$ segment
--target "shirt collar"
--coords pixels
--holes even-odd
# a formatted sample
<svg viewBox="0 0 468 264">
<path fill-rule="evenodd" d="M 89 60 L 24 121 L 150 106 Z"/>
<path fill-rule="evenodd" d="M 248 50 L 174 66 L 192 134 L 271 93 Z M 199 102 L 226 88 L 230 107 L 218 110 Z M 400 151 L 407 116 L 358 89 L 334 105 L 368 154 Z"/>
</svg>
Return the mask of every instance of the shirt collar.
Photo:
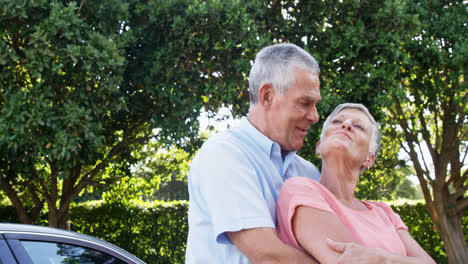
<svg viewBox="0 0 468 264">
<path fill-rule="evenodd" d="M 273 151 L 281 151 L 280 148 L 279 144 L 273 141 L 266 136 L 258 130 L 248 121 L 247 117 L 243 117 L 240 121 L 240 127 L 248 133 L 267 156 L 270 157 Z M 291 156 L 292 156 L 298 152 L 296 151 L 289 151 L 284 160 L 286 161 L 290 155 Z M 275 148 L 274 145 L 278 145 Z"/>
</svg>

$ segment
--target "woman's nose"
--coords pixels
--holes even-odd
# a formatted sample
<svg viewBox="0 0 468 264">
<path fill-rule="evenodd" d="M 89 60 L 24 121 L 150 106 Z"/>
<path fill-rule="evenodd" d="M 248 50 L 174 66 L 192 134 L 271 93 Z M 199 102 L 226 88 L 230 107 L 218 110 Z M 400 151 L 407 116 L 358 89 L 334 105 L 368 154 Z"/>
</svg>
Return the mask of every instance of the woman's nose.
<svg viewBox="0 0 468 264">
<path fill-rule="evenodd" d="M 345 120 L 342 124 L 342 128 L 350 130 L 352 129 L 352 124 L 350 120 Z"/>
</svg>

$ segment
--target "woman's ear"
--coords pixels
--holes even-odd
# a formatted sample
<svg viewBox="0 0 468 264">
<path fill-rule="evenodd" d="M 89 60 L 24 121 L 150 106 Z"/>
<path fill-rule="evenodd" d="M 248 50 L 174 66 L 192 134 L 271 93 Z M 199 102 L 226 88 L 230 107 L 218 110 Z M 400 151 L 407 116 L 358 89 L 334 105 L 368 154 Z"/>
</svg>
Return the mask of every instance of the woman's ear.
<svg viewBox="0 0 468 264">
<path fill-rule="evenodd" d="M 368 168 L 372 167 L 375 161 L 375 154 L 370 152 L 369 152 L 366 160 L 364 164 L 364 167 Z"/>
<path fill-rule="evenodd" d="M 316 152 L 316 155 L 321 155 L 319 153 L 321 141 L 320 139 L 316 144 L 316 150 L 315 148 Z"/>
<path fill-rule="evenodd" d="M 263 106 L 268 106 L 272 103 L 275 92 L 273 87 L 271 83 L 266 83 L 262 84 L 259 90 L 259 103 Z"/>
</svg>

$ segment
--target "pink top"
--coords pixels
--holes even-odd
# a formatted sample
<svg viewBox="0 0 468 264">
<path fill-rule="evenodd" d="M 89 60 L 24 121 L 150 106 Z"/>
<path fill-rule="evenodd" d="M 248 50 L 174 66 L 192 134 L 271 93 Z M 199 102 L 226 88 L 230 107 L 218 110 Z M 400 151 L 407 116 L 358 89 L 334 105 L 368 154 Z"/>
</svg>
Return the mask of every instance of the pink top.
<svg viewBox="0 0 468 264">
<path fill-rule="evenodd" d="M 371 248 L 381 248 L 393 253 L 406 256 L 407 251 L 397 232 L 398 229 L 408 230 L 399 215 L 393 211 L 391 207 L 382 202 L 361 201 L 370 209 L 367 211 L 360 211 L 351 209 L 339 202 L 333 194 L 325 187 L 318 182 L 304 177 L 294 177 L 287 180 L 282 187 L 277 204 L 278 226 L 278 233 L 280 238 L 286 243 L 303 251 L 305 250 L 299 245 L 294 236 L 292 229 L 292 220 L 295 210 L 299 206 L 305 206 L 322 210 L 335 214 L 344 225 L 350 232 L 353 239 L 357 244 Z"/>
</svg>

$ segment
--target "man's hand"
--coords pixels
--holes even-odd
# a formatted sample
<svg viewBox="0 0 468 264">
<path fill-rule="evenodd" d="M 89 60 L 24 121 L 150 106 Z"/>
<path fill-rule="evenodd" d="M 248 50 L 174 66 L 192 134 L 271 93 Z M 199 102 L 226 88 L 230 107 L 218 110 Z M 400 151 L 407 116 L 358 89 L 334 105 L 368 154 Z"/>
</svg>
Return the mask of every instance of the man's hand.
<svg viewBox="0 0 468 264">
<path fill-rule="evenodd" d="M 255 264 L 274 263 L 285 263 L 290 264 L 294 263 L 307 264 L 314 264 L 316 263 L 308 256 L 302 252 L 282 242 L 278 237 L 275 229 L 271 228 L 253 228 L 251 229 L 246 229 L 235 232 L 228 232 L 227 235 L 233 244 L 243 253 L 248 257 L 251 262 Z"/>
<path fill-rule="evenodd" d="M 330 248 L 336 252 L 341 254 L 337 261 L 338 264 L 368 264 L 383 263 L 384 261 L 383 255 L 386 253 L 380 249 L 371 248 L 367 248 L 354 243 L 347 243 L 337 242 L 327 238 L 327 244 Z"/>
</svg>

